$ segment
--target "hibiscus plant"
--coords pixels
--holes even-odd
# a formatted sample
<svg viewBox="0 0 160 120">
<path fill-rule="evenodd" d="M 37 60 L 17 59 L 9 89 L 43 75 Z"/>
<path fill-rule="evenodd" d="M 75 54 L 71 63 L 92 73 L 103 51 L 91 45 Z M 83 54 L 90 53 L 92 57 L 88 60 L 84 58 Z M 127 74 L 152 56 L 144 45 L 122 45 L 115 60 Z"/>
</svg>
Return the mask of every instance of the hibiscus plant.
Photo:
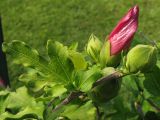
<svg viewBox="0 0 160 120">
<path fill-rule="evenodd" d="M 152 41 L 146 40 L 146 42 L 140 39 L 133 39 L 138 27 L 139 7 L 136 5 L 128 11 L 126 15 L 119 21 L 117 25 L 106 39 L 102 41 L 93 34 L 89 38 L 89 40 L 82 52 L 77 51 L 78 43 L 74 43 L 69 46 L 66 46 L 59 42 L 52 40 L 48 40 L 46 48 L 47 56 L 41 56 L 36 49 L 32 48 L 24 42 L 15 40 L 9 43 L 3 43 L 3 51 L 11 56 L 14 63 L 23 65 L 26 71 L 19 78 L 17 82 L 22 82 L 21 86 L 14 91 L 9 88 L 3 88 L 0 92 L 0 119 L 3 120 L 158 120 L 160 117 L 160 62 L 159 51 L 159 45 Z M 0 82 L 1 86 L 3 86 L 3 82 Z"/>
</svg>

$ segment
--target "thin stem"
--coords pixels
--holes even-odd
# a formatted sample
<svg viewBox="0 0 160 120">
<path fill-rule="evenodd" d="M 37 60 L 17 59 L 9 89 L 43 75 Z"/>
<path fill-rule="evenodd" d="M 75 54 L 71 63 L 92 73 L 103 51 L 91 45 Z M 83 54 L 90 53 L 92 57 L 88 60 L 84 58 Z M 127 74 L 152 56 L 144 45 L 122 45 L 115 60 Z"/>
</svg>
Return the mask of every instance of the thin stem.
<svg viewBox="0 0 160 120">
<path fill-rule="evenodd" d="M 94 105 L 96 109 L 97 116 L 97 120 L 101 120 L 101 114 L 98 106 L 95 102 Z"/>
<path fill-rule="evenodd" d="M 71 101 L 77 98 L 84 93 L 80 92 L 71 92 L 68 97 L 64 99 L 61 103 L 52 110 L 52 112 L 55 112 L 61 108 L 65 105 L 69 104 Z"/>
<path fill-rule="evenodd" d="M 157 104 L 156 106 L 155 102 L 154 104 L 152 100 L 148 99 L 146 99 L 147 102 L 159 112 L 160 112 L 160 106 L 159 108 Z"/>
<path fill-rule="evenodd" d="M 54 98 L 48 103 L 48 107 L 50 107 L 58 97 Z"/>
<path fill-rule="evenodd" d="M 117 72 L 114 73 L 108 76 L 103 77 L 98 80 L 94 83 L 92 88 L 93 88 L 104 83 L 106 83 L 104 82 L 110 80 L 115 79 L 120 79 L 120 78 L 125 76 L 121 74 L 123 73 L 121 73 L 117 71 Z"/>
</svg>

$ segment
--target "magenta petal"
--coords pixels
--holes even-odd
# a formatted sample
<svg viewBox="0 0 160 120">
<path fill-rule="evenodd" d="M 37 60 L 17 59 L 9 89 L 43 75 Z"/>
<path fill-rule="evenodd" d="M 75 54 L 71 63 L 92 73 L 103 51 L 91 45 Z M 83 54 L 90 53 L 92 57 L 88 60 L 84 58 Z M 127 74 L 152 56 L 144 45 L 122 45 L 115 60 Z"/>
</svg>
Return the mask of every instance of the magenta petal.
<svg viewBox="0 0 160 120">
<path fill-rule="evenodd" d="M 115 55 L 119 53 L 130 45 L 131 41 L 133 38 L 138 26 L 138 20 L 139 12 L 139 8 L 138 6 L 134 6 L 134 7 L 130 9 L 126 15 L 121 19 L 117 25 L 110 34 L 109 36 L 109 40 L 111 45 L 111 55 Z"/>
</svg>

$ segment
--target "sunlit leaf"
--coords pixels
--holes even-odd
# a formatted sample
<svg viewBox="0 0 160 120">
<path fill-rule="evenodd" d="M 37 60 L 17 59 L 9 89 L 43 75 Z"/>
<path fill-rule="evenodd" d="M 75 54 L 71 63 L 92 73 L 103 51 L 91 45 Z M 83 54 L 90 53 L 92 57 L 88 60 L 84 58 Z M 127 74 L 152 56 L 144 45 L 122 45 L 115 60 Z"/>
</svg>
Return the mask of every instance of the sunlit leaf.
<svg viewBox="0 0 160 120">
<path fill-rule="evenodd" d="M 6 44 L 8 43 L 4 43 L 3 46 L 3 50 L 7 53 L 13 58 L 13 62 L 19 64 L 21 64 L 25 66 L 29 66 L 35 69 L 39 72 L 44 74 L 44 75 L 48 77 L 48 75 L 51 79 L 51 80 L 55 81 L 59 83 L 64 83 L 65 80 L 64 79 L 61 75 L 52 69 L 53 66 L 49 65 L 47 60 L 46 60 L 40 56 L 36 50 L 31 48 L 31 47 L 23 42 L 19 41 L 13 41 L 13 42 Z M 55 69 L 57 69 L 56 67 Z"/>
<path fill-rule="evenodd" d="M 68 56 L 69 52 L 68 54 L 68 49 L 67 47 L 62 45 L 61 43 L 57 42 L 56 42 L 49 40 L 47 43 L 47 47 L 49 58 L 50 56 L 50 61 L 49 65 L 51 66 L 52 70 L 56 72 L 60 77 L 59 81 L 62 81 L 67 84 L 68 83 L 72 81 L 72 77 L 71 79 L 73 70 L 73 64 L 69 61 Z"/>
<path fill-rule="evenodd" d="M 84 92 L 85 92 L 89 91 L 92 87 L 93 83 L 99 79 L 101 77 L 102 77 L 101 71 L 99 67 L 97 66 L 93 66 L 93 67 L 86 71 L 81 71 L 78 76 L 76 80 L 78 82 L 77 85 L 78 85 L 80 90 Z"/>
<path fill-rule="evenodd" d="M 96 113 L 96 109 L 93 105 L 91 101 L 90 101 L 85 104 L 81 106 L 77 105 L 68 105 L 65 109 L 65 110 L 62 114 L 62 116 L 66 116 L 68 118 L 72 120 L 96 120 L 96 115 L 95 117 Z"/>
<path fill-rule="evenodd" d="M 87 64 L 82 54 L 78 52 L 73 51 L 69 51 L 69 57 L 73 63 L 76 70 L 82 70 L 86 68 L 87 66 Z"/>
<path fill-rule="evenodd" d="M 35 98 L 31 97 L 28 93 L 26 88 L 24 87 L 22 87 L 18 89 L 17 88 L 16 92 L 11 92 L 8 96 L 4 104 L 5 108 L 6 109 L 9 111 L 6 111 L 0 115 L 2 120 L 6 118 L 15 119 L 19 119 L 24 117 L 28 115 L 32 118 L 36 118 L 41 119 L 43 118 L 43 114 L 44 106 L 42 102 L 38 102 L 38 104 L 35 100 Z"/>
</svg>

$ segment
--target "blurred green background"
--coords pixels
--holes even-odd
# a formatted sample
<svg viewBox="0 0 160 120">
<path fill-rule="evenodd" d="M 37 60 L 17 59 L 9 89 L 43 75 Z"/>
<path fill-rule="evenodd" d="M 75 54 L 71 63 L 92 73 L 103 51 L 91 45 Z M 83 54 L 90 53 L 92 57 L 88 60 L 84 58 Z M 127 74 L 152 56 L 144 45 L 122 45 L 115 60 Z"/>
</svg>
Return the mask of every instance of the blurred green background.
<svg viewBox="0 0 160 120">
<path fill-rule="evenodd" d="M 144 34 L 151 39 L 158 41 L 160 38 L 160 15 L 159 17 L 160 9 L 160 0 L 0 0 L 0 12 L 2 19 L 4 34 L 4 39 L 8 42 L 12 40 L 20 40 L 24 41 L 33 47 L 39 50 L 40 54 L 45 55 L 45 44 L 48 39 L 56 40 L 62 42 L 66 44 L 70 44 L 71 42 L 78 41 L 79 43 L 79 49 L 82 50 L 89 37 L 92 32 L 102 40 L 108 35 L 119 20 L 128 10 L 128 9 L 136 4 L 140 6 L 139 27 L 138 31 L 143 31 Z M 18 77 L 23 71 L 23 68 L 17 65 L 12 65 L 12 58 L 8 57 L 9 70 L 10 78 L 12 81 Z"/>
</svg>

